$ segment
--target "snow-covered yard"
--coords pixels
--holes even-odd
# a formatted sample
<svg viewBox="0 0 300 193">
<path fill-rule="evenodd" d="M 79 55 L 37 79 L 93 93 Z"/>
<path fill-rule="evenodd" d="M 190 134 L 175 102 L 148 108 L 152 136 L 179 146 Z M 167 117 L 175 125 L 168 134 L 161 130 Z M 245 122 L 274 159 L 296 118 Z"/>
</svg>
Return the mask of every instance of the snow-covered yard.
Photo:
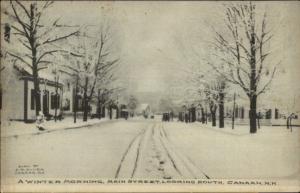
<svg viewBox="0 0 300 193">
<path fill-rule="evenodd" d="M 170 140 L 176 147 L 177 150 L 183 153 L 192 160 L 200 168 L 212 178 L 254 178 L 259 179 L 268 178 L 289 178 L 300 174 L 299 166 L 300 160 L 299 156 L 300 150 L 299 142 L 300 136 L 299 128 L 294 128 L 292 133 L 284 127 L 263 127 L 258 130 L 257 134 L 249 134 L 249 126 L 237 126 L 233 131 L 229 126 L 223 129 L 217 128 L 213 128 L 207 125 L 203 125 L 200 123 L 193 123 L 189 124 L 181 123 L 165 123 L 165 127 Z"/>
<path fill-rule="evenodd" d="M 236 178 L 271 179 L 299 177 L 299 129 L 295 128 L 292 132 L 283 127 L 262 127 L 257 134 L 249 134 L 248 126 L 237 126 L 233 132 L 229 127 L 224 129 L 214 128 L 200 123 L 162 122 L 158 120 L 131 119 L 127 120 L 107 120 L 90 122 L 87 126 L 78 124 L 77 129 L 71 129 L 73 125 L 67 122 L 47 130 L 56 132 L 43 132 L 38 135 L 31 133 L 23 134 L 16 137 L 9 135 L 1 138 L 2 148 L 2 156 L 6 157 L 2 161 L 2 173 L 7 177 L 42 177 L 49 178 L 53 177 L 76 178 L 161 178 L 169 179 L 180 178 L 193 178 L 221 178 L 225 179 Z M 32 174 L 16 174 L 16 169 L 20 166 L 34 164 L 45 171 L 40 175 Z M 68 128 L 63 130 L 63 125 Z"/>
</svg>

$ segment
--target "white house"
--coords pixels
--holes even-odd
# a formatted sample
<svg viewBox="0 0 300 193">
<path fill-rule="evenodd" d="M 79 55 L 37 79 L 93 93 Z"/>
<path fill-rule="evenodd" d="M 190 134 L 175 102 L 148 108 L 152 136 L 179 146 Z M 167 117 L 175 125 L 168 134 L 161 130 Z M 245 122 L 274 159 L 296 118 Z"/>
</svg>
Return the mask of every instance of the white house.
<svg viewBox="0 0 300 193">
<path fill-rule="evenodd" d="M 0 73 L 3 73 L 2 77 L 2 110 L 2 115 L 1 119 L 12 120 L 16 120 L 28 122 L 36 120 L 35 107 L 36 109 L 33 88 L 33 77 L 25 70 L 15 65 L 7 65 L 5 69 Z M 57 115 L 59 115 L 60 111 L 62 96 L 62 84 L 49 80 L 45 78 L 39 78 L 40 88 L 40 97 L 41 107 L 40 111 L 47 115 L 55 115 L 55 109 L 57 109 Z M 58 95 L 56 95 L 56 88 L 58 88 Z"/>
<path fill-rule="evenodd" d="M 146 118 L 148 118 L 151 112 L 151 109 L 149 104 L 144 103 L 139 105 L 138 106 L 136 110 L 136 114 L 139 115 L 141 115 L 145 117 Z"/>
</svg>

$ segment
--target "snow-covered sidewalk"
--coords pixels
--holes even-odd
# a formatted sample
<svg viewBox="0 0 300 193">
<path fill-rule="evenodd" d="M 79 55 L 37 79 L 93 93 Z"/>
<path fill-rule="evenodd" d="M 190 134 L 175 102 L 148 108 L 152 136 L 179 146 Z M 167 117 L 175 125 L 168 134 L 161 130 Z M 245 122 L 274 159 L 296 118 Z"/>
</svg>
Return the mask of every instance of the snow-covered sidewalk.
<svg viewBox="0 0 300 193">
<path fill-rule="evenodd" d="M 228 134 L 240 136 L 248 135 L 250 134 L 250 130 L 249 125 L 236 125 L 235 124 L 234 129 L 232 129 L 232 125 L 228 124 L 225 124 L 224 128 L 219 128 L 218 125 L 214 127 L 213 128 L 211 122 L 206 123 L 208 124 L 203 124 L 199 122 L 195 122 L 193 123 L 188 123 L 190 124 L 196 126 L 194 127 L 199 127 L 209 129 L 213 131 L 220 132 L 226 134 Z M 286 129 L 286 127 L 284 126 L 262 126 L 259 128 L 257 128 L 257 134 L 267 133 L 272 133 L 291 132 L 291 129 Z M 297 132 L 300 128 L 296 126 L 293 126 L 292 131 L 293 132 Z"/>
<path fill-rule="evenodd" d="M 84 127 L 93 125 L 102 122 L 104 122 L 110 120 L 106 118 L 104 119 L 90 119 L 86 122 L 83 122 L 82 119 L 77 119 L 76 123 L 74 123 L 74 121 L 72 117 L 67 117 L 62 120 L 58 120 L 55 122 L 54 120 L 46 121 L 41 125 L 45 130 L 42 131 L 37 128 L 37 124 L 35 123 L 26 123 L 18 121 L 15 121 L 5 122 L 1 124 L 1 137 L 18 137 L 18 136 L 34 134 L 36 135 L 44 133 L 48 133 L 54 131 L 65 129 L 72 129 Z"/>
</svg>

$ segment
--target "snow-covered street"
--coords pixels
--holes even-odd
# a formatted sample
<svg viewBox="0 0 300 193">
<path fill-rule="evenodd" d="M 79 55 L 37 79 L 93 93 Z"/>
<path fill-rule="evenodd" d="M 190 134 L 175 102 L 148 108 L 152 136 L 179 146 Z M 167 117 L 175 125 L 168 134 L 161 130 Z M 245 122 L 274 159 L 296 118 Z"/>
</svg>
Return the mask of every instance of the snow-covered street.
<svg viewBox="0 0 300 193">
<path fill-rule="evenodd" d="M 256 135 L 230 133 L 225 129 L 211 128 L 200 123 L 162 122 L 158 120 L 136 120 L 117 120 L 100 122 L 96 124 L 74 129 L 64 129 L 42 133 L 38 135 L 26 135 L 3 137 L 1 141 L 3 147 L 2 151 L 3 161 L 6 167 L 1 170 L 8 177 L 35 177 L 96 178 L 148 178 L 159 179 L 200 178 L 204 179 L 225 178 L 246 178 L 267 179 L 290 178 L 299 174 L 299 147 L 299 129 L 290 132 L 282 127 L 270 127 L 262 128 Z M 18 167 L 33 164 L 44 170 L 42 175 L 30 174 L 16 173 Z"/>
</svg>

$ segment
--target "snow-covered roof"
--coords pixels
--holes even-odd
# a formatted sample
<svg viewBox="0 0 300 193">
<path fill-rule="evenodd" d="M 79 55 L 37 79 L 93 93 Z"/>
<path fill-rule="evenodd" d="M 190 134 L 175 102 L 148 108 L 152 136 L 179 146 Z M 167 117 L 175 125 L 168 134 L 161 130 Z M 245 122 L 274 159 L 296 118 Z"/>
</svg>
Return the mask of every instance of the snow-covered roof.
<svg viewBox="0 0 300 193">
<path fill-rule="evenodd" d="M 136 110 L 137 112 L 141 112 L 147 109 L 148 108 L 150 108 L 150 105 L 145 103 L 143 103 L 139 105 L 138 106 Z"/>
</svg>

